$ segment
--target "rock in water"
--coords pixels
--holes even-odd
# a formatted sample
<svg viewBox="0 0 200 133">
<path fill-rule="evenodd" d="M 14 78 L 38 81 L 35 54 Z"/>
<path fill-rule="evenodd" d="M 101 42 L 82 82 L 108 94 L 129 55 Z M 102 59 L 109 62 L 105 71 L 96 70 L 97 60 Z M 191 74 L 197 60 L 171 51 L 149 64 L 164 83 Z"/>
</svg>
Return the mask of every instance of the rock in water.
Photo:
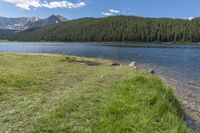
<svg viewBox="0 0 200 133">
<path fill-rule="evenodd" d="M 136 66 L 136 61 L 135 63 L 134 61 L 130 63 L 129 66 L 134 68 L 138 68 Z"/>
</svg>

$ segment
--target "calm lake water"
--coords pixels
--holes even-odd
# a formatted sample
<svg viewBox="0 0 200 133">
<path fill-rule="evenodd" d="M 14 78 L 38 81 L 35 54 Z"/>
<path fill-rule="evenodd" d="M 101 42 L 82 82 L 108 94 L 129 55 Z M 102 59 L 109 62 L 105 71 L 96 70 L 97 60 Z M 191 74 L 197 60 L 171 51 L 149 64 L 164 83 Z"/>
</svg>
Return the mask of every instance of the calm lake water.
<svg viewBox="0 0 200 133">
<path fill-rule="evenodd" d="M 153 45 L 141 44 L 130 46 L 119 46 L 119 44 L 114 45 L 110 45 L 101 43 L 0 43 L 0 52 L 16 52 L 39 53 L 60 53 L 70 55 L 74 55 L 88 57 L 95 57 L 115 60 L 120 61 L 125 63 L 129 63 L 135 60 L 140 69 L 154 69 L 157 75 L 163 77 L 169 83 L 173 85 L 175 89 L 177 94 L 181 97 L 186 104 L 186 107 L 193 112 L 194 116 L 200 120 L 200 45 Z M 120 45 L 125 45 L 124 43 Z"/>
</svg>

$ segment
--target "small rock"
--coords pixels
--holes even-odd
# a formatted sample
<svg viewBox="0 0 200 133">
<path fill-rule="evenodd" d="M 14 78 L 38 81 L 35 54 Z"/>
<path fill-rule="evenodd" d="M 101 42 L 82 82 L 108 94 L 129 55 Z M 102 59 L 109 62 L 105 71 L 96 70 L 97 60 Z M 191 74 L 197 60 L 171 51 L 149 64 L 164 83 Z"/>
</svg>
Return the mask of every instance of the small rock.
<svg viewBox="0 0 200 133">
<path fill-rule="evenodd" d="M 152 74 L 155 74 L 155 71 L 152 69 L 151 68 L 148 72 Z"/>
<path fill-rule="evenodd" d="M 193 120 L 191 118 L 187 118 L 188 125 L 189 124 L 193 124 Z"/>
<path fill-rule="evenodd" d="M 130 63 L 129 66 L 134 68 L 138 68 L 136 66 L 136 61 L 135 63 L 134 61 Z"/>
<path fill-rule="evenodd" d="M 120 66 L 120 63 L 115 62 L 110 65 L 112 66 Z"/>
</svg>

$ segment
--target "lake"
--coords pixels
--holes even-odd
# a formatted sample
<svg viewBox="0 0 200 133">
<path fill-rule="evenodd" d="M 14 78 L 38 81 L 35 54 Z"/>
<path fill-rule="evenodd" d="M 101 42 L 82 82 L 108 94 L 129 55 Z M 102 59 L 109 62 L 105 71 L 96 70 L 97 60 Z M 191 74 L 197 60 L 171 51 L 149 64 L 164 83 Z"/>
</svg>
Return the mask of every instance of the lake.
<svg viewBox="0 0 200 133">
<path fill-rule="evenodd" d="M 183 102 L 188 110 L 192 110 L 193 115 L 200 118 L 200 45 L 170 45 L 162 44 L 164 45 L 142 44 L 135 44 L 131 46 L 129 44 L 125 46 L 121 46 L 118 44 L 114 45 L 101 43 L 19 43 L 6 43 L 2 42 L 0 45 L 0 52 L 16 52 L 39 53 L 55 53 L 80 56 L 89 57 L 95 57 L 115 60 L 120 62 L 129 63 L 136 60 L 138 67 L 145 70 L 150 69 L 155 69 L 156 74 L 164 78 L 166 82 L 174 86 L 177 94 L 184 102 Z M 122 45 L 126 44 L 121 44 Z"/>
</svg>

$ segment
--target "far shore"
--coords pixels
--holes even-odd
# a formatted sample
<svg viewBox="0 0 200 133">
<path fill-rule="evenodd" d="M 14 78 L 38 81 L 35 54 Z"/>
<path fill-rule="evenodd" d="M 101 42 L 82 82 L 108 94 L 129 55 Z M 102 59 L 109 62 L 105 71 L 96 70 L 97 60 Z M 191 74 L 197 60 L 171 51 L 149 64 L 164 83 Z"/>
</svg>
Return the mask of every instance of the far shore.
<svg viewBox="0 0 200 133">
<path fill-rule="evenodd" d="M 148 45 L 148 44 L 151 45 L 173 45 L 171 46 L 176 45 L 200 45 L 200 42 L 121 42 L 117 41 L 109 42 L 97 42 L 95 41 L 91 42 L 75 41 L 68 41 L 64 42 L 56 41 L 18 41 L 4 40 L 0 40 L 0 44 L 2 42 L 20 43 L 84 43 L 82 44 L 87 43 L 97 43 L 107 45 L 113 45 L 117 46 L 118 45 L 122 45 L 123 43 L 123 46 L 132 46 L 141 44 Z"/>
</svg>

